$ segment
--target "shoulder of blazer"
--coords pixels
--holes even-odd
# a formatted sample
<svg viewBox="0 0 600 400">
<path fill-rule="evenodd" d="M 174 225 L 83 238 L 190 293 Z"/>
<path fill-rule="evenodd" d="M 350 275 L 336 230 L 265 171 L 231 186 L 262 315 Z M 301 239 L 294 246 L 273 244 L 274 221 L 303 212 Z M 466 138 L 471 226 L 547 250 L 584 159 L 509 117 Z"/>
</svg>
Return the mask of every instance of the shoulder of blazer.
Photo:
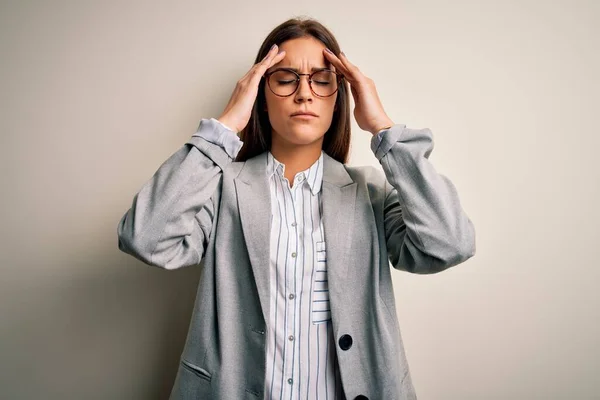
<svg viewBox="0 0 600 400">
<path fill-rule="evenodd" d="M 377 190 L 385 190 L 385 186 L 386 178 L 384 173 L 382 170 L 370 165 L 364 166 L 351 166 L 343 164 L 351 178 L 360 185 L 365 185 Z"/>
<path fill-rule="evenodd" d="M 373 166 L 352 166 L 344 165 L 350 176 L 358 185 L 360 190 L 364 190 L 368 192 L 368 197 L 373 205 L 376 203 L 384 200 L 387 194 L 386 190 L 390 190 L 391 186 L 388 182 L 383 171 Z"/>
<path fill-rule="evenodd" d="M 239 174 L 243 168 L 246 162 L 247 161 L 232 161 L 224 168 L 223 173 L 223 178 L 226 179 L 235 179 Z"/>
</svg>

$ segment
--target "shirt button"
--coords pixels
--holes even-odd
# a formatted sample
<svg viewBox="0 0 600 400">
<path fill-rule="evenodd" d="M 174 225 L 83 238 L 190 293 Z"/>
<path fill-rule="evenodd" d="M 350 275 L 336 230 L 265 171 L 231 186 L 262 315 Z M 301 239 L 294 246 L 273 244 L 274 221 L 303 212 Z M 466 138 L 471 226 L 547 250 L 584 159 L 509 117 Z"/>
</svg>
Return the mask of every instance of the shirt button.
<svg viewBox="0 0 600 400">
<path fill-rule="evenodd" d="M 296 253 L 294 251 L 291 255 L 292 257 L 296 257 Z"/>
<path fill-rule="evenodd" d="M 294 383 L 293 382 L 293 381 L 290 377 L 288 380 L 289 385 L 290 384 Z"/>
<path fill-rule="evenodd" d="M 294 222 L 290 225 L 294 227 L 298 224 L 295 222 Z"/>
<path fill-rule="evenodd" d="M 292 335 L 290 335 L 288 339 L 291 341 L 295 340 L 294 339 L 294 336 Z"/>
<path fill-rule="evenodd" d="M 289 297 L 289 299 L 294 299 L 295 297 L 295 295 L 294 294 L 290 294 Z"/>
</svg>

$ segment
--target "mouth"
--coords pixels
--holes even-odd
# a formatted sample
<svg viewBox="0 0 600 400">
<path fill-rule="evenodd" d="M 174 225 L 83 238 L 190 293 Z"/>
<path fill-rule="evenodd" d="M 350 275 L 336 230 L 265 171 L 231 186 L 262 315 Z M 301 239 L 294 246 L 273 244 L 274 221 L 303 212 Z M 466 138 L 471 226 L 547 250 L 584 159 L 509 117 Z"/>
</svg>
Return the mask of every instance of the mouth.
<svg viewBox="0 0 600 400">
<path fill-rule="evenodd" d="M 307 118 L 305 119 L 318 118 L 315 115 L 309 114 L 296 114 L 292 115 L 292 118 Z"/>
<path fill-rule="evenodd" d="M 307 110 L 308 111 L 302 112 L 296 112 L 291 115 L 291 117 L 305 117 L 303 118 L 310 117 L 319 117 L 315 113 Z"/>
</svg>

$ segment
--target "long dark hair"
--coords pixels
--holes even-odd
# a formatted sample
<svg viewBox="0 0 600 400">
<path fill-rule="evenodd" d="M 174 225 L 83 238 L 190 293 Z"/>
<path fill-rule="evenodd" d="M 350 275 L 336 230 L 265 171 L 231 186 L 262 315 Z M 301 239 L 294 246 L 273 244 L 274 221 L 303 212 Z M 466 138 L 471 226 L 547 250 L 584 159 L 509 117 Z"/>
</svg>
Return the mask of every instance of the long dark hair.
<svg viewBox="0 0 600 400">
<path fill-rule="evenodd" d="M 320 41 L 339 58 L 340 48 L 337 41 L 331 32 L 319 22 L 311 18 L 292 18 L 282 23 L 271 31 L 262 44 L 254 62 L 256 64 L 264 58 L 273 44 L 281 45 L 285 41 L 298 38 L 311 36 Z M 240 138 L 244 143 L 236 157 L 235 161 L 244 161 L 270 149 L 271 143 L 271 127 L 266 109 L 265 87 L 266 82 L 263 76 L 259 85 L 257 98 L 254 104 L 249 122 L 245 128 L 240 131 Z M 350 126 L 350 116 L 349 93 L 346 80 L 342 80 L 343 84 L 339 85 L 336 102 L 331 125 L 324 137 L 322 148 L 324 152 L 341 163 L 346 163 L 349 156 L 351 131 Z"/>
</svg>

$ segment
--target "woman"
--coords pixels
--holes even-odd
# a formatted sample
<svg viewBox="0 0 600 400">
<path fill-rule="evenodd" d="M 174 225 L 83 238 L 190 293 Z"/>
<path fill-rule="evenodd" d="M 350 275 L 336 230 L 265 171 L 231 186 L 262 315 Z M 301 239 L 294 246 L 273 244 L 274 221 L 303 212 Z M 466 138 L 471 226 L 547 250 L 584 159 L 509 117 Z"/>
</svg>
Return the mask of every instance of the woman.
<svg viewBox="0 0 600 400">
<path fill-rule="evenodd" d="M 119 248 L 150 265 L 172 269 L 203 263 L 192 319 L 171 396 L 178 399 L 416 399 L 397 319 L 389 263 L 396 269 L 422 274 L 436 273 L 467 260 L 475 254 L 475 230 L 462 208 L 455 187 L 447 178 L 437 173 L 428 158 L 434 146 L 430 129 L 411 129 L 393 122 L 384 111 L 373 82 L 344 56 L 331 32 L 315 20 L 290 19 L 274 29 L 264 41 L 253 67 L 238 81 L 230 100 L 219 118 L 202 119 L 198 131 L 162 165 L 140 191 L 118 225 Z M 346 166 L 350 140 L 349 88 L 355 100 L 354 116 L 360 128 L 372 134 L 371 149 L 383 168 Z"/>
</svg>

